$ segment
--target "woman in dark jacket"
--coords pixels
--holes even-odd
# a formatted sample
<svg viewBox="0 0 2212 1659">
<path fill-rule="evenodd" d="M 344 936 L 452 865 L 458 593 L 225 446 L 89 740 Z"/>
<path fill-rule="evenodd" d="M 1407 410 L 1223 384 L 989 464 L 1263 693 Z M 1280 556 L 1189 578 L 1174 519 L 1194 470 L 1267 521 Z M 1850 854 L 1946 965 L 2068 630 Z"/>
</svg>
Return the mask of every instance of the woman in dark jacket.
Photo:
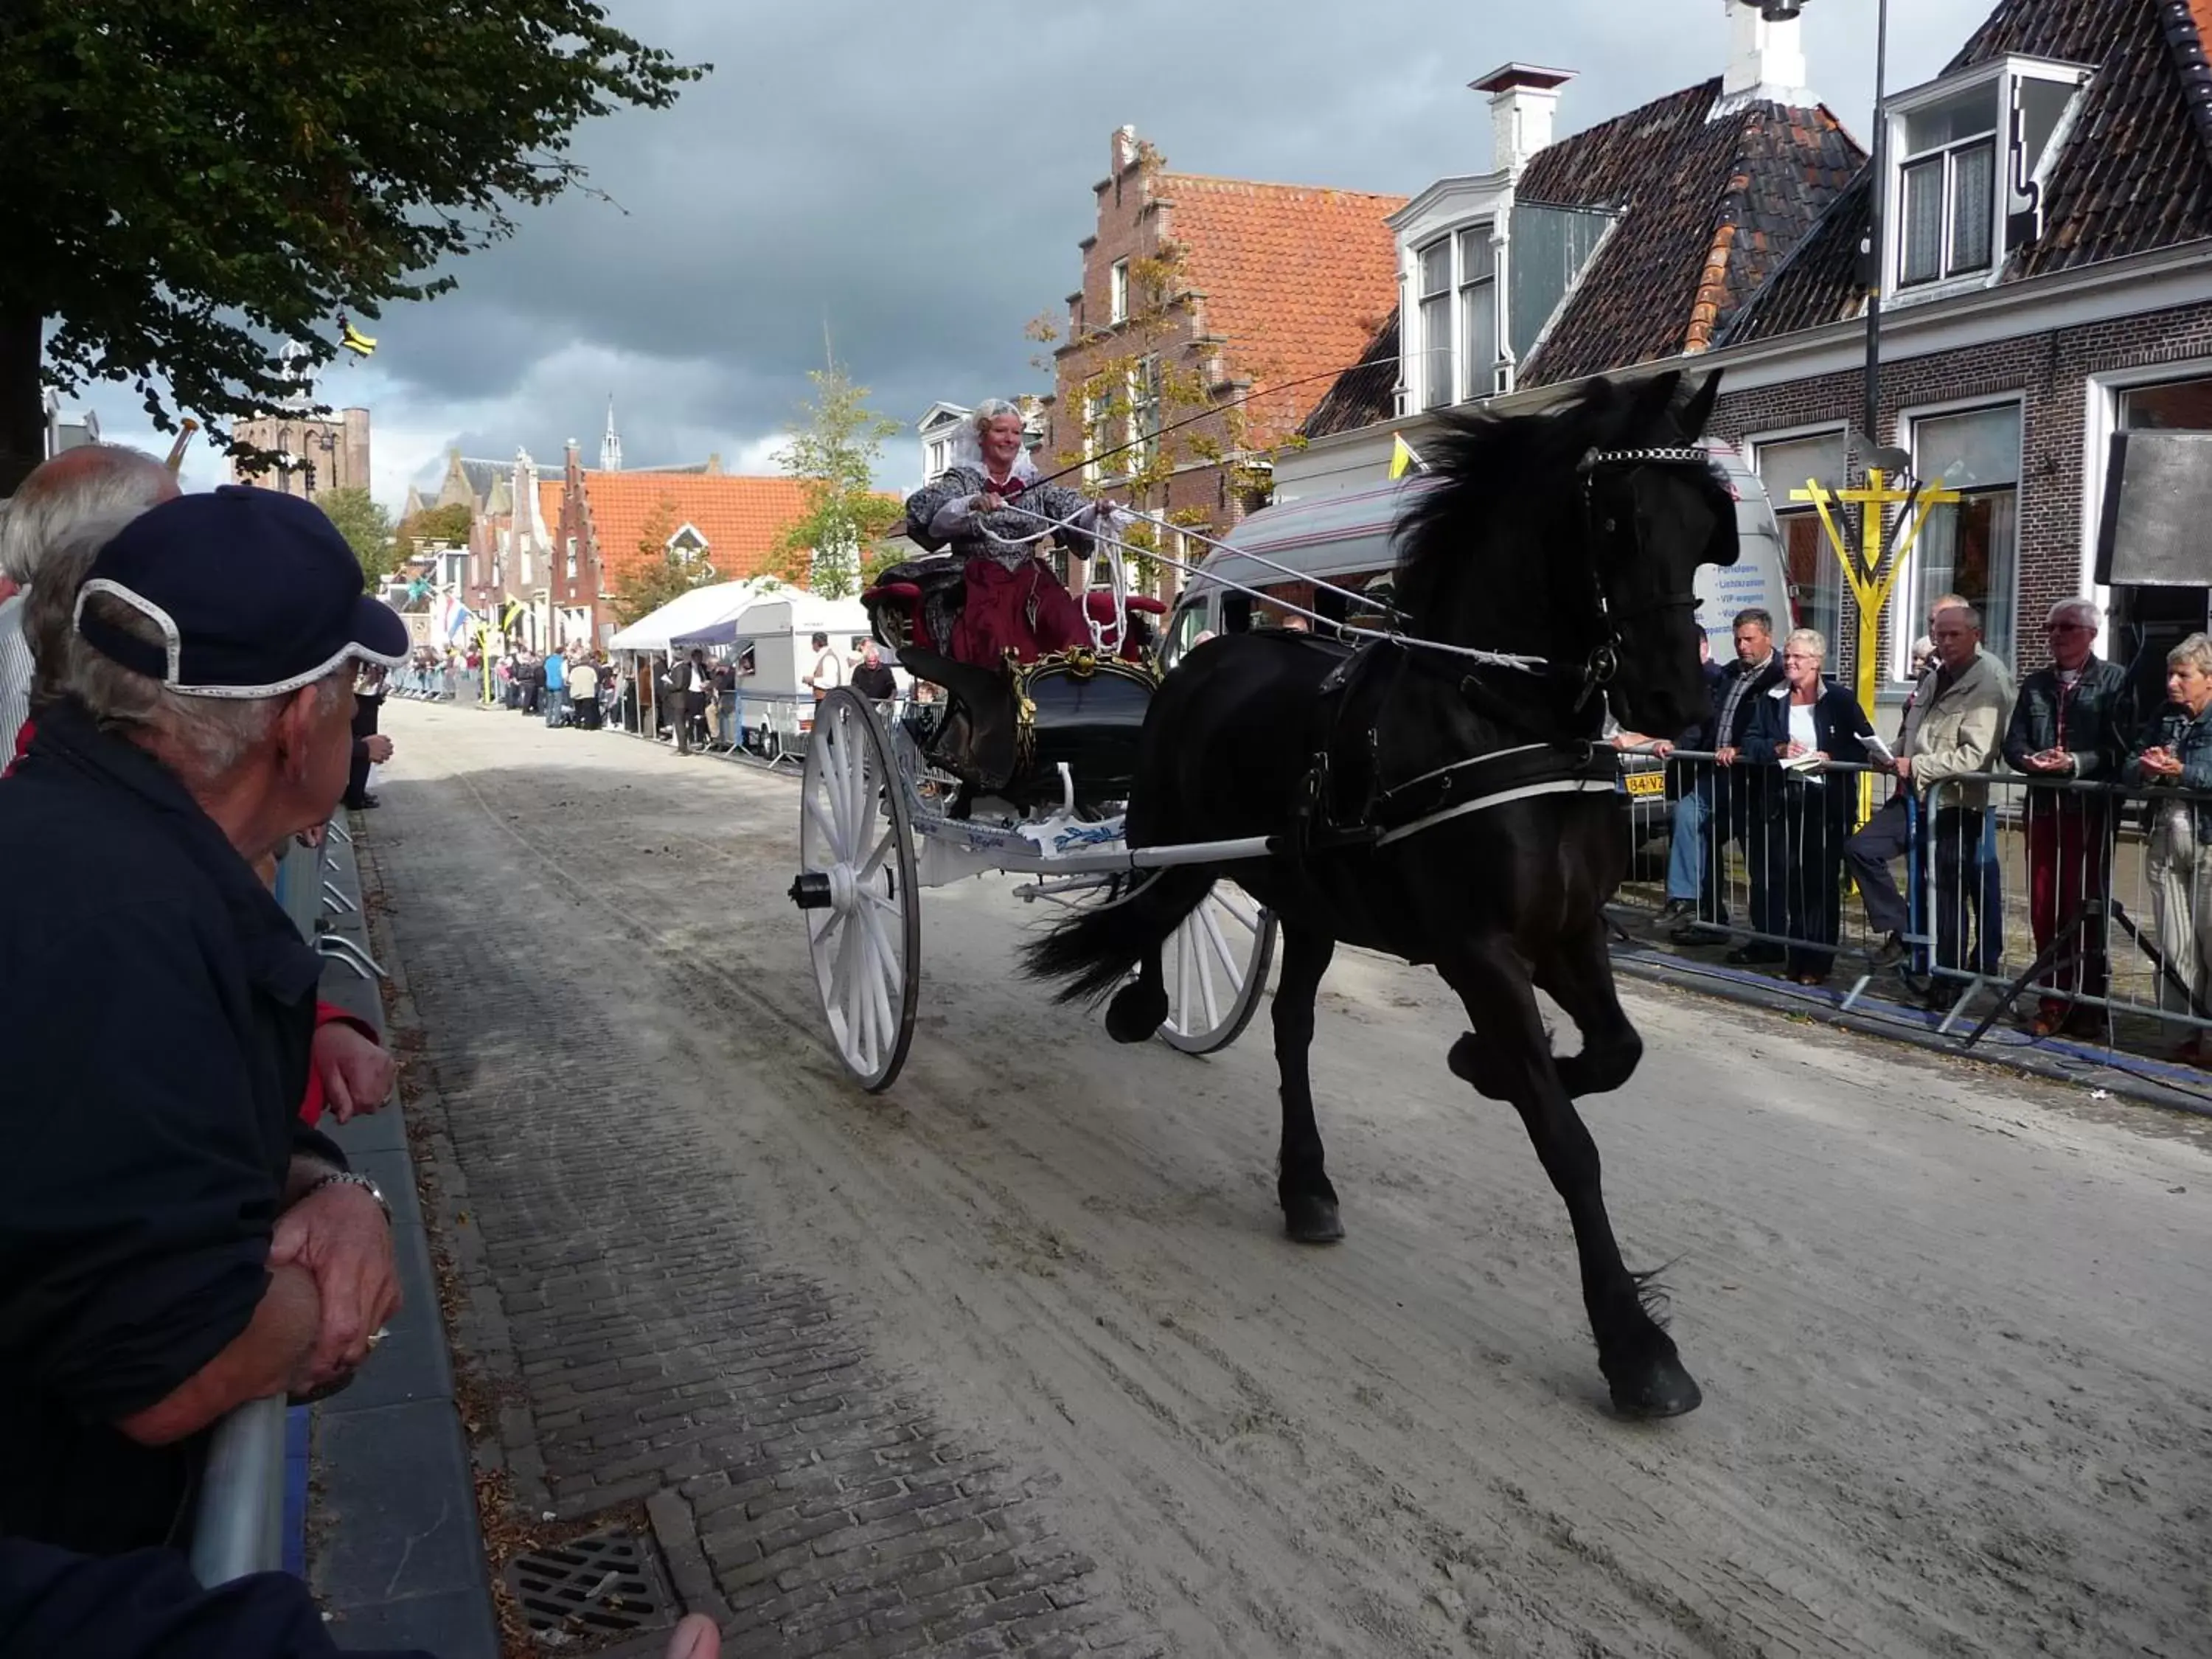
<svg viewBox="0 0 2212 1659">
<path fill-rule="evenodd" d="M 1789 635 L 1783 646 L 1784 681 L 1756 699 L 1742 748 L 1747 762 L 1782 767 L 1782 785 L 1769 794 L 1767 878 L 1782 884 L 1786 934 L 1804 945 L 1792 945 L 1784 961 L 1785 974 L 1795 982 L 1808 986 L 1824 983 L 1833 968 L 1834 949 L 1840 930 L 1843 848 L 1851 829 L 1857 793 L 1855 774 L 1827 772 L 1826 764 L 1864 764 L 1869 758 L 1863 740 L 1872 732 L 1870 720 L 1850 692 L 1823 679 L 1826 641 L 1817 630 L 1800 629 Z M 1820 763 L 1806 767 L 1807 757 L 1818 757 Z"/>
</svg>

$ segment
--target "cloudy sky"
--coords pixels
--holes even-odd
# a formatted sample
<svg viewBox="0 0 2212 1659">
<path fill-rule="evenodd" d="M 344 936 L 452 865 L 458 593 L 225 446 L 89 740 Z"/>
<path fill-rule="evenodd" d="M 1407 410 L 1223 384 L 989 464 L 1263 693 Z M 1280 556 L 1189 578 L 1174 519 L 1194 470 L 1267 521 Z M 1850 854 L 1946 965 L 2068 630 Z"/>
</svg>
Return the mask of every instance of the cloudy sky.
<svg viewBox="0 0 2212 1659">
<path fill-rule="evenodd" d="M 617 206 L 579 194 L 526 216 L 515 238 L 463 263 L 458 292 L 379 319 L 377 356 L 337 365 L 323 384 L 326 400 L 373 409 L 375 490 L 392 506 L 455 444 L 471 455 L 510 456 L 520 445 L 548 463 L 574 437 L 594 463 L 610 392 L 630 465 L 722 458 L 731 471 L 764 471 L 829 337 L 881 411 L 909 421 L 932 403 L 1043 389 L 1023 325 L 1074 289 L 1113 128 L 1131 122 L 1179 170 L 1409 194 L 1437 178 L 1491 166 L 1488 109 L 1467 82 L 1515 58 L 1577 71 L 1559 106 L 1560 131 L 1571 131 L 1723 70 L 1729 50 L 1728 0 L 1273 0 L 1265 7 L 1205 0 L 1059 0 L 919 6 L 878 0 L 607 0 L 618 26 L 715 71 L 665 113 L 624 112 L 580 130 L 575 152 Z M 1874 82 L 1875 0 L 1805 0 L 1804 37 L 1813 89 L 1864 140 Z M 1905 0 L 1891 21 L 1892 89 L 1932 76 L 1988 10 L 1992 0 Z M 110 437 L 155 446 L 129 396 L 95 396 Z M 903 441 L 885 455 L 880 481 L 903 486 L 919 465 Z M 202 451 L 188 477 L 215 483 L 221 464 Z"/>
</svg>

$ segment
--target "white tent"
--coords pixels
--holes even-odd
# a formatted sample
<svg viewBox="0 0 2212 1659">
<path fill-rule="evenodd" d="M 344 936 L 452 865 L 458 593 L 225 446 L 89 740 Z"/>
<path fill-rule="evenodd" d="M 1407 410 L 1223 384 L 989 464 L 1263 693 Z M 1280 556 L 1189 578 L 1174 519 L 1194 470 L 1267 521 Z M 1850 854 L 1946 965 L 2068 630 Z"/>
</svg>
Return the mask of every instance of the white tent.
<svg viewBox="0 0 2212 1659">
<path fill-rule="evenodd" d="M 666 652 L 673 637 L 702 629 L 734 617 L 763 597 L 788 590 L 773 578 L 757 579 L 714 584 L 689 591 L 616 633 L 609 641 L 610 650 L 629 652 Z"/>
</svg>

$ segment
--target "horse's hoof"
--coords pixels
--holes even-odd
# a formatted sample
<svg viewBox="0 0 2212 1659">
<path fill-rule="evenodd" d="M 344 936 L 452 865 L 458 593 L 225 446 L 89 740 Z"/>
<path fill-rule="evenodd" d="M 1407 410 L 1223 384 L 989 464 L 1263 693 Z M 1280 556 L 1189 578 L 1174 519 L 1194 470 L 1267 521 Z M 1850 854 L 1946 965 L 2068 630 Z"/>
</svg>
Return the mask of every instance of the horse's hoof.
<svg viewBox="0 0 2212 1659">
<path fill-rule="evenodd" d="M 1340 1242 L 1346 1235 L 1334 1200 L 1313 1195 L 1301 1195 L 1284 1201 L 1285 1232 L 1293 1242 L 1312 1244 L 1323 1244 Z"/>
<path fill-rule="evenodd" d="M 1140 1043 L 1148 1041 L 1165 1021 L 1169 1012 L 1169 1000 L 1164 988 L 1149 990 L 1139 981 L 1126 987 L 1109 1001 L 1104 1022 L 1111 1039 L 1123 1044 Z"/>
<path fill-rule="evenodd" d="M 1613 1404 L 1624 1416 L 1638 1420 L 1651 1420 L 1687 1414 L 1702 1404 L 1702 1392 L 1679 1359 L 1670 1355 L 1655 1358 L 1638 1377 L 1631 1382 L 1615 1382 L 1611 1387 Z"/>
</svg>

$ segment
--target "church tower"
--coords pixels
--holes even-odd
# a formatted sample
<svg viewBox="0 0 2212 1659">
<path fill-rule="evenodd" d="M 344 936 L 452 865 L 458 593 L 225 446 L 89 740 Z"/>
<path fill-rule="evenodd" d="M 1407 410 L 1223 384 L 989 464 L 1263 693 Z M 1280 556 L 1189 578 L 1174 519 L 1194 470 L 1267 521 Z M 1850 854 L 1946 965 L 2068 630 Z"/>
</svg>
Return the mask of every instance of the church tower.
<svg viewBox="0 0 2212 1659">
<path fill-rule="evenodd" d="M 620 471 L 623 466 L 621 442 L 616 428 L 613 398 L 611 393 L 608 402 L 606 424 L 600 447 L 599 470 L 608 471 Z"/>
</svg>

